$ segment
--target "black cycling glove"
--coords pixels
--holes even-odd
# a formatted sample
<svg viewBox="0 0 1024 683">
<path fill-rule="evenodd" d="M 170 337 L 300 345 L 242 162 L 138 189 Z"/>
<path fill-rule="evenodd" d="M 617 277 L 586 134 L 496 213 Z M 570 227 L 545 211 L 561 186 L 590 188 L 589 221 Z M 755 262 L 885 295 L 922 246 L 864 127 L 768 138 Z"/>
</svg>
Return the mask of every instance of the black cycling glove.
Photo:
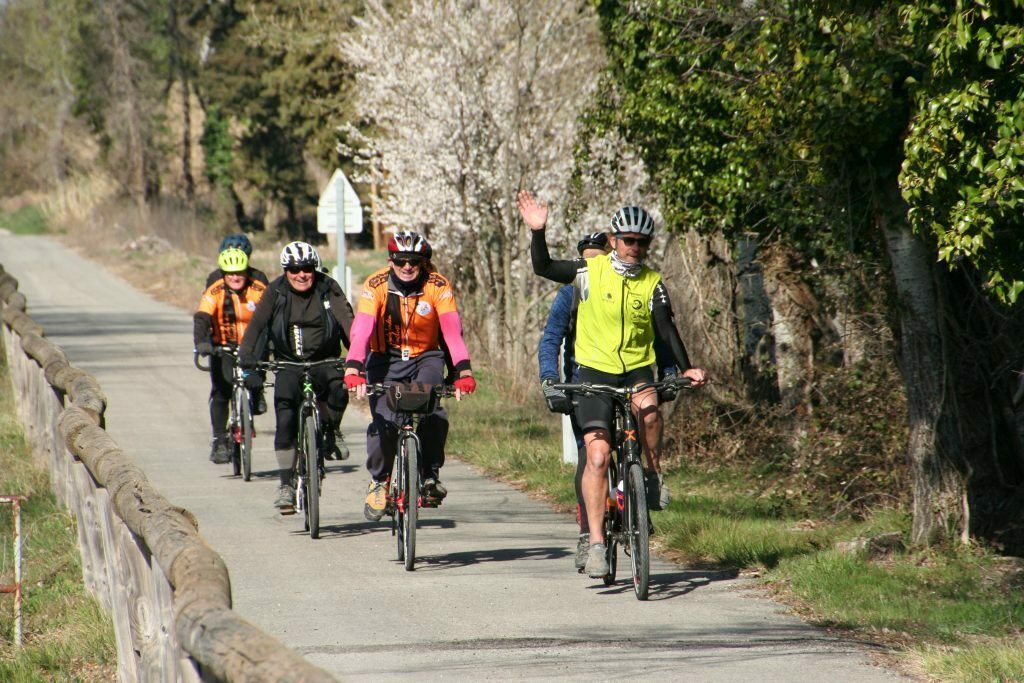
<svg viewBox="0 0 1024 683">
<path fill-rule="evenodd" d="M 573 408 L 572 403 L 568 396 L 563 391 L 555 389 L 551 386 L 553 383 L 551 379 L 542 380 L 542 390 L 549 409 L 552 412 L 567 414 L 571 413 Z"/>
<path fill-rule="evenodd" d="M 257 365 L 257 360 L 255 356 L 250 356 L 238 356 L 238 363 L 239 367 L 245 370 L 254 370 Z"/>
<path fill-rule="evenodd" d="M 206 357 L 212 355 L 213 351 L 213 347 L 210 341 L 202 341 L 195 344 L 195 351 L 202 357 Z"/>
<path fill-rule="evenodd" d="M 248 372 L 244 378 L 244 385 L 251 391 L 257 391 L 262 389 L 264 382 L 259 373 L 253 372 Z"/>
</svg>

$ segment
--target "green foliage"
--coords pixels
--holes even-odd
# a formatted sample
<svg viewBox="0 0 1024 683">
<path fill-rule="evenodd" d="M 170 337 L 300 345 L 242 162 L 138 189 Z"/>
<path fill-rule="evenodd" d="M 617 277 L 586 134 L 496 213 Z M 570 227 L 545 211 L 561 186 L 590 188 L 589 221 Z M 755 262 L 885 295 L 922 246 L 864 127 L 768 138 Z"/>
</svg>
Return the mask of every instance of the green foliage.
<svg viewBox="0 0 1024 683">
<path fill-rule="evenodd" d="M 896 87 L 912 68 L 890 7 L 866 3 L 793 2 L 745 3 L 678 2 L 664 1 L 645 3 L 636 11 L 619 2 L 596 2 L 612 63 L 604 124 L 621 126 L 627 138 L 640 145 L 645 162 L 658 180 L 669 224 L 704 229 L 722 228 L 734 235 L 753 230 L 819 254 L 843 254 L 872 240 L 870 214 L 882 184 L 894 185 L 899 161 L 898 144 L 907 116 L 907 103 Z"/>
<path fill-rule="evenodd" d="M 12 213 L 5 213 L 0 209 L 0 229 L 5 229 L 17 234 L 39 234 L 47 231 L 47 220 L 44 214 L 36 206 L 28 205 Z"/>
<path fill-rule="evenodd" d="M 221 115 L 219 107 L 211 104 L 207 109 L 203 132 L 200 140 L 204 153 L 205 164 L 204 168 L 207 179 L 214 185 L 222 187 L 230 187 L 232 180 L 233 147 L 234 141 L 230 134 L 229 128 L 230 122 Z"/>
<path fill-rule="evenodd" d="M 342 60 L 332 36 L 348 27 L 358 2 L 327 3 L 314 0 L 284 4 L 264 1 L 251 3 L 231 2 L 208 4 L 198 10 L 194 17 L 209 33 L 211 53 L 197 77 L 208 109 L 218 121 L 208 122 L 204 143 L 217 151 L 216 171 L 207 171 L 220 182 L 243 182 L 292 207 L 308 207 L 318 193 L 306 173 L 307 160 L 313 160 L 330 170 L 342 161 L 336 150 L 339 126 L 355 118 L 348 105 L 352 77 L 351 70 Z M 233 140 L 229 157 L 225 134 L 230 130 Z"/>
<path fill-rule="evenodd" d="M 910 31 L 927 45 L 930 67 L 914 88 L 915 114 L 905 145 L 906 157 L 901 177 L 903 196 L 910 206 L 909 217 L 916 230 L 934 235 L 938 243 L 938 258 L 953 265 L 967 261 L 979 269 L 990 287 L 1004 302 L 1013 303 L 1024 289 L 1024 153 L 1024 30 L 1020 0 L 957 0 L 951 7 L 918 3 L 905 6 L 902 14 Z"/>
</svg>

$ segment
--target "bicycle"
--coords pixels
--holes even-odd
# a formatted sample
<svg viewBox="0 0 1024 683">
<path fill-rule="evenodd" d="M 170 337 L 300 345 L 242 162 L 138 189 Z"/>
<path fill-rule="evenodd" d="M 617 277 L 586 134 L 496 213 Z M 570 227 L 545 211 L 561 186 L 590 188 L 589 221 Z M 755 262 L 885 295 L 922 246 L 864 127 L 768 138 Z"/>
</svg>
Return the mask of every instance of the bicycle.
<svg viewBox="0 0 1024 683">
<path fill-rule="evenodd" d="M 692 383 L 687 377 L 659 382 L 642 383 L 631 387 L 614 387 L 607 385 L 583 383 L 551 384 L 552 388 L 562 391 L 569 395 L 602 395 L 612 398 L 615 414 L 615 432 L 613 440 L 614 457 L 610 459 L 608 470 L 608 495 L 604 520 L 604 533 L 609 571 L 603 578 L 605 585 L 614 585 L 617 569 L 617 546 L 622 543 L 625 554 L 630 558 L 635 593 L 638 600 L 646 600 L 649 592 L 650 564 L 650 535 L 653 529 L 650 521 L 648 495 L 643 467 L 642 450 L 637 435 L 637 424 L 632 408 L 632 400 L 635 395 L 647 390 L 665 387 L 687 388 Z"/>
<path fill-rule="evenodd" d="M 386 487 L 385 514 L 392 516 L 392 535 L 396 537 L 398 561 L 402 561 L 406 570 L 411 572 L 415 567 L 415 544 L 419 507 L 438 507 L 441 501 L 423 496 L 420 457 L 420 444 L 416 429 L 422 418 L 435 412 L 440 399 L 456 395 L 454 388 L 447 385 L 431 385 L 415 382 L 387 382 L 367 385 L 367 395 L 384 396 L 395 415 L 394 424 L 398 430 L 395 460 Z"/>
<path fill-rule="evenodd" d="M 299 412 L 296 445 L 296 459 L 293 471 L 293 484 L 296 495 L 296 509 L 291 512 L 302 511 L 304 516 L 304 527 L 312 539 L 318 539 L 320 529 L 319 504 L 325 472 L 323 452 L 324 438 L 321 417 L 310 371 L 314 368 L 327 366 L 342 367 L 343 361 L 335 358 L 308 362 L 295 362 L 278 360 L 257 362 L 257 368 L 275 373 L 285 368 L 301 369 L 302 400 Z"/>
<path fill-rule="evenodd" d="M 251 393 L 244 383 L 245 374 L 238 364 L 237 349 L 232 346 L 217 345 L 213 349 L 213 354 L 219 356 L 229 356 L 233 358 L 232 396 L 230 402 L 230 413 L 227 431 L 231 448 L 231 460 L 234 476 L 242 476 L 243 481 L 250 482 L 252 467 L 252 443 L 255 432 L 253 419 Z M 201 366 L 199 353 L 194 350 L 194 365 L 201 370 L 210 373 L 210 366 Z"/>
</svg>

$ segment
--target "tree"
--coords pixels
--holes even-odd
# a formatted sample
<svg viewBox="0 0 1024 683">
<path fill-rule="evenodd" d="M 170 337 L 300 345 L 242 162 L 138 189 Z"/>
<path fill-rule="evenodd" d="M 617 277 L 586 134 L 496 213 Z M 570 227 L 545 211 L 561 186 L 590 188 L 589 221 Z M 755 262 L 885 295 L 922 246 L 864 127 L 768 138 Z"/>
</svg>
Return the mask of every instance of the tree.
<svg viewBox="0 0 1024 683">
<path fill-rule="evenodd" d="M 976 439 L 978 424 L 960 407 L 974 391 L 982 391 L 990 405 L 1008 405 L 997 382 L 983 385 L 979 369 L 964 370 L 954 355 L 992 352 L 965 335 L 965 326 L 954 324 L 950 311 L 982 308 L 976 293 L 934 267 L 938 248 L 930 235 L 915 235 L 900 196 L 899 171 L 905 157 L 903 137 L 919 106 L 905 84 L 922 81 L 930 36 L 905 25 L 889 6 L 872 2 L 679 2 L 659 0 L 625 4 L 610 1 L 597 4 L 621 101 L 610 116 L 639 147 L 663 197 L 668 223 L 694 226 L 706 232 L 721 230 L 733 240 L 748 232 L 830 272 L 854 272 L 864 264 L 888 263 L 900 343 L 898 355 L 906 386 L 909 414 L 908 460 L 914 475 L 914 542 L 926 543 L 949 538 L 965 539 L 969 528 L 982 528 L 967 502 L 980 500 L 977 475 L 994 455 Z M 1002 415 L 994 407 L 989 424 L 1003 434 L 1016 432 L 1012 410 Z M 992 322 L 991 316 L 978 315 L 969 322 L 974 326 Z M 1006 501 L 1016 495 L 1004 489 L 999 495 Z M 988 367 L 1001 362 L 991 356 Z"/>
<path fill-rule="evenodd" d="M 373 133 L 363 138 L 363 158 L 377 158 L 386 172 L 383 218 L 395 228 L 408 228 L 426 233 L 466 299 L 467 326 L 493 360 L 519 372 L 535 351 L 523 331 L 537 329 L 544 297 L 550 290 L 533 275 L 529 262 L 529 236 L 517 216 L 513 198 L 519 188 L 528 187 L 556 200 L 553 225 L 562 225 L 579 115 L 592 92 L 602 62 L 593 15 L 569 0 L 484 0 L 477 2 L 412 0 L 401 12 L 373 0 L 357 23 L 360 30 L 342 40 L 344 55 L 357 67 L 358 105 Z"/>
</svg>

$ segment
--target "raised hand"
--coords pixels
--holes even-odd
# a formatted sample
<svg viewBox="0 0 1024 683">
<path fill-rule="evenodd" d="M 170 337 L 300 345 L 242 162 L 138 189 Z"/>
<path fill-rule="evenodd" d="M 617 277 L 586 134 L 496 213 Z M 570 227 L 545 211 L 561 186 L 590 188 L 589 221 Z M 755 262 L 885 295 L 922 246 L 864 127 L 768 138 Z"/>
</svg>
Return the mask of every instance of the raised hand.
<svg viewBox="0 0 1024 683">
<path fill-rule="evenodd" d="M 531 192 L 522 189 L 517 195 L 517 205 L 520 213 L 524 221 L 530 229 L 535 231 L 541 230 L 545 227 L 548 216 L 548 205 L 546 201 L 536 199 Z"/>
</svg>

